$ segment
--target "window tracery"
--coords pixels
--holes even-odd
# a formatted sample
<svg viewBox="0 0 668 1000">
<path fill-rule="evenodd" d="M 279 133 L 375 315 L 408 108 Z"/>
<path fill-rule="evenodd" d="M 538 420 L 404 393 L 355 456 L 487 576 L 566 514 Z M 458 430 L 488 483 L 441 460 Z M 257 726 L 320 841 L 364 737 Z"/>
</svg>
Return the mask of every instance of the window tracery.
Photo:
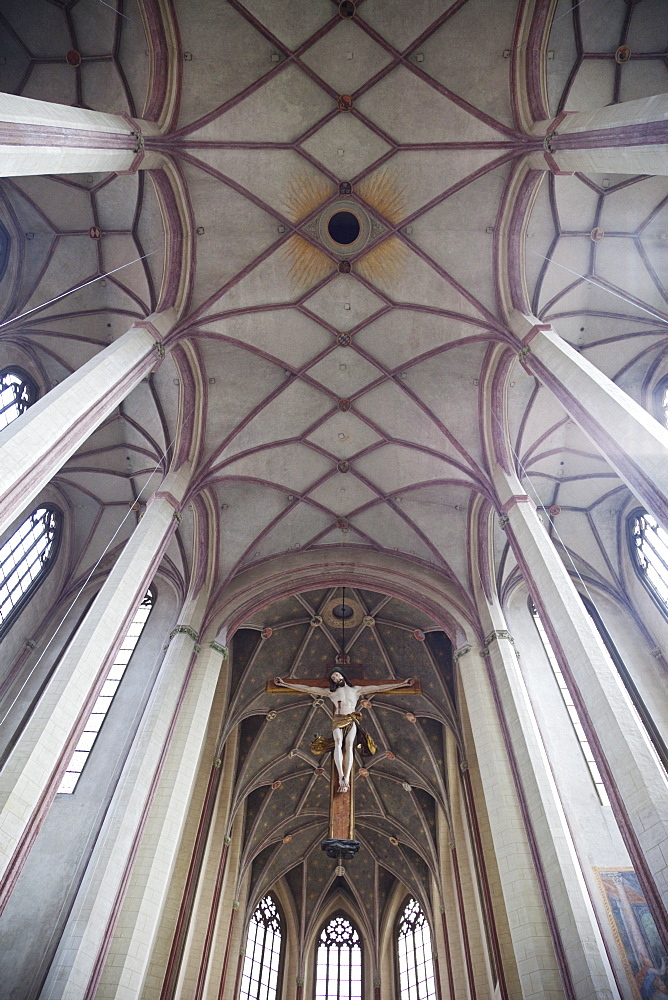
<svg viewBox="0 0 668 1000">
<path fill-rule="evenodd" d="M 415 898 L 409 898 L 398 921 L 396 934 L 397 940 L 397 954 L 399 977 L 399 1000 L 431 1000 L 436 997 L 436 984 L 434 974 L 430 928 L 424 913 Z"/>
<path fill-rule="evenodd" d="M 282 935 L 281 916 L 272 895 L 266 895 L 258 904 L 249 922 L 241 984 L 238 1000 L 273 1000 L 277 997 L 279 981 Z"/>
<path fill-rule="evenodd" d="M 34 510 L 22 523 L 0 549 L 0 635 L 6 632 L 32 594 L 42 581 L 53 561 L 57 552 L 62 516 L 57 508 L 45 505 Z"/>
<path fill-rule="evenodd" d="M 153 592 L 149 590 L 137 610 L 112 664 L 89 717 L 58 789 L 59 793 L 71 794 L 75 789 L 84 766 L 92 749 L 128 664 L 154 604 Z"/>
<path fill-rule="evenodd" d="M 316 975 L 315 996 L 316 1000 L 362 1000 L 362 953 L 360 936 L 350 920 L 341 913 L 331 918 L 323 928 L 319 937 L 316 962 Z"/>
<path fill-rule="evenodd" d="M 635 509 L 628 518 L 629 542 L 636 571 L 659 607 L 668 617 L 668 533 L 661 527 L 653 516 L 643 509 Z"/>
<path fill-rule="evenodd" d="M 38 399 L 38 389 L 36 383 L 24 372 L 20 368 L 10 367 L 0 371 L 0 431 L 29 408 Z"/>
</svg>

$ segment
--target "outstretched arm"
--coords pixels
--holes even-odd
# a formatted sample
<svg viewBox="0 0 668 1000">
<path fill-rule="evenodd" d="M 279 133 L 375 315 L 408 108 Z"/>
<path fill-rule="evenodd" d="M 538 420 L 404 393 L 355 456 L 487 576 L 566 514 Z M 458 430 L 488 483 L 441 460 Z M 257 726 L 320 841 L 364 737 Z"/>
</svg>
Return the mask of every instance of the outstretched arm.
<svg viewBox="0 0 668 1000">
<path fill-rule="evenodd" d="M 404 680 L 389 681 L 379 684 L 364 686 L 358 688 L 360 698 L 377 693 L 382 693 L 383 691 L 394 690 L 403 687 L 412 687 L 415 679 L 411 677 Z"/>
<path fill-rule="evenodd" d="M 319 687 L 306 685 L 283 680 L 281 677 L 274 677 L 274 684 L 277 686 L 301 693 L 310 695 L 314 697 L 321 697 L 325 694 L 327 694 L 327 689 Z"/>
</svg>

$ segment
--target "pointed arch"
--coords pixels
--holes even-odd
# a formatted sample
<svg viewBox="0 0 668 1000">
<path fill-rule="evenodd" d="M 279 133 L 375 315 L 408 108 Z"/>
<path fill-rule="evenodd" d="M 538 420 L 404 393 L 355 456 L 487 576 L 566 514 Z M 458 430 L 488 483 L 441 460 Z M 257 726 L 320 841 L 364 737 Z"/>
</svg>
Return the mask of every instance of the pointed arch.
<svg viewBox="0 0 668 1000">
<path fill-rule="evenodd" d="M 39 391 L 37 384 L 23 369 L 15 365 L 11 365 L 0 370 L 0 430 L 14 421 L 38 399 Z"/>
<path fill-rule="evenodd" d="M 238 1000 L 275 1000 L 279 996 L 282 975 L 285 929 L 285 922 L 279 903 L 273 894 L 268 893 L 258 903 L 249 920 Z"/>
<path fill-rule="evenodd" d="M 6 633 L 44 579 L 54 563 L 58 551 L 63 519 L 61 510 L 53 504 L 43 504 L 34 510 L 14 531 L 0 548 L 0 639 Z"/>
<path fill-rule="evenodd" d="M 435 1000 L 437 992 L 432 950 L 431 930 L 426 916 L 417 900 L 409 896 L 399 914 L 396 924 L 395 934 L 398 978 L 398 1000 Z"/>
<path fill-rule="evenodd" d="M 363 949 L 362 936 L 348 915 L 342 911 L 337 911 L 322 925 L 317 941 L 317 947 L 315 961 L 315 1000 L 338 1000 L 342 996 L 348 1000 L 363 1000 Z"/>
</svg>

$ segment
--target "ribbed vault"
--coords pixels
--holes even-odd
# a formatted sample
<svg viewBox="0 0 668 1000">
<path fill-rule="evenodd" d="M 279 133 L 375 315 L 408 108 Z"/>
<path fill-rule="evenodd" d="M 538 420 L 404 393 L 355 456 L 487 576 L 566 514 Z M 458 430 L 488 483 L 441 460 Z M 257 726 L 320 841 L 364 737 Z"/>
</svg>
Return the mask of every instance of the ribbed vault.
<svg viewBox="0 0 668 1000">
<path fill-rule="evenodd" d="M 327 623 L 327 609 L 343 600 L 344 588 L 332 588 L 297 594 L 264 608 L 233 638 L 230 706 L 220 744 L 239 726 L 239 745 L 231 812 L 244 811 L 244 832 L 239 882 L 249 874 L 251 904 L 282 878 L 289 888 L 302 933 L 306 939 L 332 896 L 344 888 L 365 918 L 370 938 L 374 942 L 384 909 L 398 881 L 429 907 L 429 885 L 439 886 L 437 815 L 449 816 L 448 791 L 445 776 L 445 727 L 459 734 L 450 641 L 429 617 L 396 598 L 355 588 L 344 589 L 348 605 L 373 619 L 374 625 L 361 623 L 347 629 Z M 329 708 L 297 693 L 266 694 L 266 682 L 273 677 L 326 677 L 343 647 L 351 662 L 346 671 L 367 681 L 412 676 L 421 679 L 423 695 L 373 696 L 364 722 L 379 747 L 375 756 L 358 756 L 355 764 L 356 832 L 363 848 L 350 867 L 350 880 L 336 877 L 334 864 L 319 848 L 327 834 L 330 759 L 313 756 L 308 745 L 315 734 L 329 732 Z"/>
</svg>

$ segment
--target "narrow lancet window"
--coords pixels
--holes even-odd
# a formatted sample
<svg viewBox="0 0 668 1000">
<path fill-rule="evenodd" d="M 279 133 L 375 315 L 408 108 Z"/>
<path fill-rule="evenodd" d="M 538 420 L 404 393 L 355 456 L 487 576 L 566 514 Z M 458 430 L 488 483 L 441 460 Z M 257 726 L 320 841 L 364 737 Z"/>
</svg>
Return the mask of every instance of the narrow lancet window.
<svg viewBox="0 0 668 1000">
<path fill-rule="evenodd" d="M 641 579 L 660 608 L 668 616 L 668 532 L 662 528 L 651 514 L 642 510 L 636 510 L 629 516 L 629 537 L 634 564 Z"/>
<path fill-rule="evenodd" d="M 238 1000 L 276 1000 L 279 982 L 282 934 L 280 913 L 272 897 L 268 894 L 259 903 L 250 919 Z"/>
<path fill-rule="evenodd" d="M 24 372 L 16 368 L 8 368 L 0 372 L 0 431 L 18 417 L 36 401 L 38 394 L 37 385 Z"/>
<path fill-rule="evenodd" d="M 153 606 L 154 599 L 150 590 L 139 606 L 118 651 L 71 759 L 58 791 L 62 793 L 72 793 L 76 787 L 85 764 L 92 749 L 118 687 Z"/>
<path fill-rule="evenodd" d="M 360 936 L 350 921 L 344 915 L 337 915 L 330 920 L 322 930 L 319 939 L 317 953 L 315 999 L 320 1000 L 362 1000 L 362 953 Z"/>
<path fill-rule="evenodd" d="M 43 506 L 33 511 L 16 530 L 0 549 L 0 636 L 6 630 L 42 580 L 56 555 L 61 519 L 61 514 L 56 508 Z"/>
<path fill-rule="evenodd" d="M 399 978 L 399 1000 L 433 1000 L 436 996 L 436 984 L 434 974 L 430 928 L 424 913 L 416 900 L 410 897 L 399 919 L 397 927 L 397 951 Z"/>
<path fill-rule="evenodd" d="M 530 608 L 538 632 L 573 726 L 602 805 L 609 805 L 609 798 L 601 777 L 599 769 L 584 731 L 580 718 L 542 622 L 538 613 L 534 606 L 530 603 Z"/>
</svg>

